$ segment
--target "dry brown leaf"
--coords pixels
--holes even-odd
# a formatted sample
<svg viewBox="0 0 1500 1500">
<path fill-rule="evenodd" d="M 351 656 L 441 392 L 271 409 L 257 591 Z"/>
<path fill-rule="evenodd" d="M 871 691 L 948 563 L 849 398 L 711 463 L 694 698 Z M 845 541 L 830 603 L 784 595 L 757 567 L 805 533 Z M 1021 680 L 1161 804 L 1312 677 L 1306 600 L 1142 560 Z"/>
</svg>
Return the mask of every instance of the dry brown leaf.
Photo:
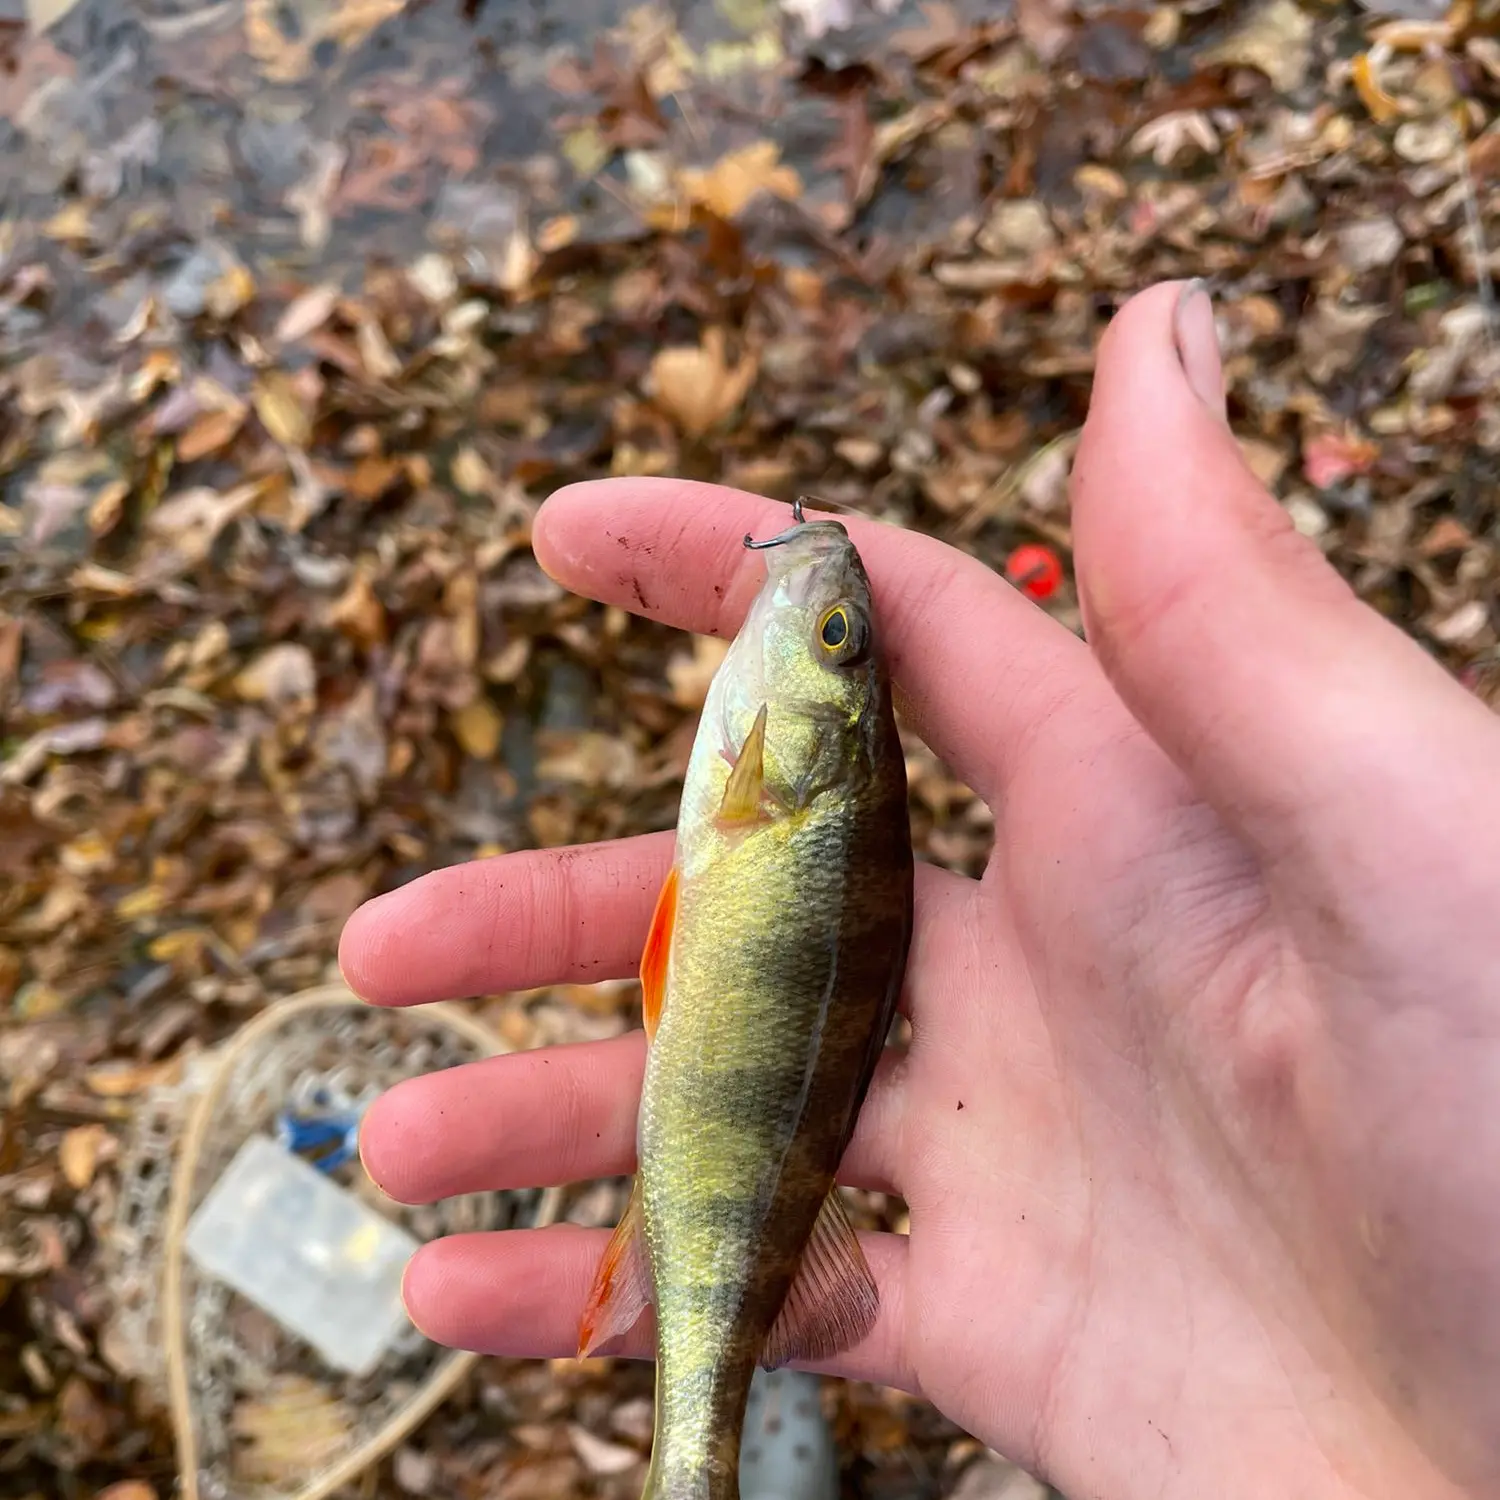
<svg viewBox="0 0 1500 1500">
<path fill-rule="evenodd" d="M 141 1480 L 124 1480 L 111 1485 L 97 1494 L 94 1500 L 158 1500 L 157 1492 L 148 1482 Z"/>
<path fill-rule="evenodd" d="M 247 267 L 236 263 L 210 285 L 205 296 L 205 304 L 215 318 L 228 319 L 249 303 L 256 290 L 254 279 Z"/>
<path fill-rule="evenodd" d="M 78 1375 L 72 1375 L 64 1385 L 57 1401 L 58 1424 L 63 1433 L 91 1457 L 107 1442 L 115 1416 L 112 1408 L 103 1401 L 90 1383 Z"/>
<path fill-rule="evenodd" d="M 383 23 L 401 13 L 405 8 L 406 0 L 340 0 L 332 16 L 322 28 L 322 35 L 333 39 L 345 48 L 353 48 L 363 41 Z"/>
<path fill-rule="evenodd" d="M 301 1480 L 333 1459 L 346 1443 L 353 1424 L 347 1408 L 315 1382 L 302 1376 L 285 1375 L 277 1377 L 263 1396 L 244 1400 L 233 1410 L 232 1427 L 242 1446 L 238 1449 L 236 1469 L 243 1480 L 277 1485 Z"/>
<path fill-rule="evenodd" d="M 573 1448 L 589 1473 L 596 1475 L 614 1475 L 626 1473 L 642 1461 L 641 1455 L 633 1448 L 599 1438 L 577 1423 L 569 1423 L 568 1435 Z"/>
<path fill-rule="evenodd" d="M 1073 34 L 1071 19 L 1074 0 L 1016 0 L 1016 18 L 1019 32 L 1043 65 L 1055 61 L 1066 47 Z"/>
<path fill-rule="evenodd" d="M 1423 539 L 1418 549 L 1421 556 L 1431 558 L 1450 552 L 1466 549 L 1474 544 L 1474 537 L 1468 528 L 1454 516 L 1443 516 L 1436 521 Z"/>
<path fill-rule="evenodd" d="M 300 294 L 284 310 L 273 333 L 276 341 L 283 344 L 296 343 L 318 329 L 327 321 L 338 301 L 339 289 L 335 283 L 323 283 Z"/>
<path fill-rule="evenodd" d="M 156 1088 L 157 1083 L 164 1083 L 178 1070 L 175 1062 L 105 1062 L 83 1075 L 91 1092 L 104 1100 L 120 1100 Z"/>
<path fill-rule="evenodd" d="M 372 315 L 358 318 L 355 329 L 356 343 L 366 374 L 377 380 L 388 381 L 396 378 L 401 373 L 401 364 L 378 321 Z"/>
<path fill-rule="evenodd" d="M 314 659 L 307 647 L 294 643 L 281 643 L 266 650 L 235 677 L 235 687 L 240 697 L 250 701 L 263 701 L 280 704 L 310 699 L 315 694 L 317 675 Z"/>
<path fill-rule="evenodd" d="M 724 330 L 713 326 L 706 331 L 699 347 L 671 347 L 660 350 L 652 362 L 650 374 L 651 389 L 659 406 L 691 437 L 700 437 L 737 408 L 753 384 L 759 367 L 754 355 L 747 354 L 734 366 L 727 365 Z"/>
<path fill-rule="evenodd" d="M 233 410 L 207 411 L 194 421 L 181 436 L 177 445 L 177 457 L 184 462 L 192 462 L 215 452 L 230 442 L 243 426 L 244 412 Z"/>
<path fill-rule="evenodd" d="M 728 642 L 715 637 L 694 636 L 691 654 L 677 653 L 669 660 L 666 671 L 674 702 L 683 709 L 694 710 L 702 708 L 712 678 L 728 651 Z"/>
<path fill-rule="evenodd" d="M 622 788 L 630 785 L 636 771 L 637 757 L 628 743 L 621 738 L 600 732 L 587 731 L 563 736 L 538 734 L 539 757 L 537 769 L 539 777 L 592 787 Z"/>
<path fill-rule="evenodd" d="M 1205 54 L 1204 61 L 1255 68 L 1266 75 L 1277 89 L 1284 92 L 1296 89 L 1305 81 L 1312 59 L 1314 20 L 1295 0 L 1264 0 L 1234 31 Z"/>
<path fill-rule="evenodd" d="M 454 457 L 451 471 L 454 482 L 462 492 L 475 496 L 492 493 L 497 480 L 490 467 L 473 447 L 465 445 Z"/>
<path fill-rule="evenodd" d="M 59 1163 L 65 1179 L 76 1190 L 81 1191 L 89 1186 L 93 1179 L 96 1168 L 107 1147 L 114 1142 L 107 1128 L 99 1124 L 89 1124 L 72 1128 L 63 1136 L 59 1149 Z"/>
<path fill-rule="evenodd" d="M 701 204 L 723 219 L 733 219 L 762 192 L 786 199 L 794 199 L 802 190 L 802 182 L 795 170 L 780 163 L 780 148 L 773 142 L 763 141 L 731 153 L 706 170 L 686 169 L 680 174 L 680 186 L 691 200 Z"/>
<path fill-rule="evenodd" d="M 252 397 L 256 412 L 273 439 L 285 447 L 301 448 L 306 446 L 311 434 L 311 420 L 302 400 L 289 376 L 278 370 L 267 370 L 257 380 Z"/>
<path fill-rule="evenodd" d="M 1402 112 L 1399 101 L 1384 90 L 1369 52 L 1363 52 L 1357 56 L 1351 66 L 1350 74 L 1359 98 L 1373 119 L 1378 123 L 1386 123 L 1399 117 Z"/>
<path fill-rule="evenodd" d="M 503 717 L 486 696 L 480 694 L 450 717 L 455 736 L 466 753 L 474 759 L 485 761 L 492 759 L 498 750 L 504 725 Z"/>
<path fill-rule="evenodd" d="M 1489 609 L 1484 601 L 1475 599 L 1466 602 L 1450 613 L 1428 621 L 1428 628 L 1436 640 L 1451 645 L 1472 643 L 1489 628 Z"/>
<path fill-rule="evenodd" d="M 344 490 L 352 498 L 366 502 L 377 500 L 406 472 L 407 464 L 403 458 L 369 454 L 361 458 L 345 481 Z"/>
<path fill-rule="evenodd" d="M 386 638 L 387 628 L 386 613 L 374 589 L 367 570 L 359 569 L 341 597 L 329 608 L 328 620 L 367 648 L 378 644 Z"/>
<path fill-rule="evenodd" d="M 9 691 L 17 679 L 22 651 L 24 631 L 20 619 L 13 618 L 0 618 L 0 707 L 4 704 Z"/>
</svg>

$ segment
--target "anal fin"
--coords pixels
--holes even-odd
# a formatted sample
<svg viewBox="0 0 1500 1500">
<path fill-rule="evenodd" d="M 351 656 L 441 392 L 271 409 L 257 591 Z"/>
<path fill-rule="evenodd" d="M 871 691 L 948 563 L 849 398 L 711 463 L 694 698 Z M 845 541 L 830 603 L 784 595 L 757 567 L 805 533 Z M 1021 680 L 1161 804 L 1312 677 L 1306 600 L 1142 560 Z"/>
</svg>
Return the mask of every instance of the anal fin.
<svg viewBox="0 0 1500 1500">
<path fill-rule="evenodd" d="M 578 1357 L 582 1358 L 612 1339 L 629 1331 L 652 1300 L 650 1271 L 644 1241 L 639 1178 L 635 1179 L 621 1219 L 604 1251 L 579 1324 Z"/>
<path fill-rule="evenodd" d="M 792 1285 L 767 1338 L 760 1363 L 769 1370 L 798 1361 L 825 1360 L 858 1345 L 873 1329 L 879 1310 L 879 1291 L 836 1186 L 824 1201 Z"/>
</svg>

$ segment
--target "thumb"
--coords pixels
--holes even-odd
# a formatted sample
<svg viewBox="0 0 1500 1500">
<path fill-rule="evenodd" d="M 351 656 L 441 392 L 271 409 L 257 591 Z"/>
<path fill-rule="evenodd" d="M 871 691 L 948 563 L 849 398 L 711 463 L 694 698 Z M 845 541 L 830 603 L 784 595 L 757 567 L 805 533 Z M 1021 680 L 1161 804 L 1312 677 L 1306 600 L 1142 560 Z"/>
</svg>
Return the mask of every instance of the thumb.
<svg viewBox="0 0 1500 1500">
<path fill-rule="evenodd" d="M 1075 557 L 1089 642 L 1128 709 L 1220 815 L 1267 858 L 1328 852 L 1330 832 L 1346 857 L 1358 845 L 1371 858 L 1452 832 L 1468 843 L 1493 817 L 1485 791 L 1500 752 L 1500 722 L 1411 639 L 1362 602 L 1248 469 L 1225 420 L 1221 368 L 1211 302 L 1197 283 L 1166 283 L 1136 296 L 1118 313 L 1101 343 L 1092 402 L 1072 475 Z"/>
</svg>

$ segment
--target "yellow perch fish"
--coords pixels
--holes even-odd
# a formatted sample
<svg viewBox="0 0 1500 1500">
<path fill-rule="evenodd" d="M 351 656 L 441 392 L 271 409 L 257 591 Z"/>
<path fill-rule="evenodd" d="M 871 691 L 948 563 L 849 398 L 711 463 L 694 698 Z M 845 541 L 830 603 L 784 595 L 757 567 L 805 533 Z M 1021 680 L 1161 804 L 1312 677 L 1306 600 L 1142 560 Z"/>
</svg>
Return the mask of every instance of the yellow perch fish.
<svg viewBox="0 0 1500 1500">
<path fill-rule="evenodd" d="M 833 1182 L 898 1003 L 912 927 L 913 871 L 904 765 L 866 572 L 842 524 L 805 520 L 798 501 L 793 528 L 763 543 L 768 575 L 710 687 L 684 784 L 673 866 L 662 889 L 641 964 L 648 1054 L 638 1126 L 638 1172 L 624 1216 L 605 1252 L 580 1329 L 580 1353 L 588 1353 L 632 1327 L 649 1302 L 657 1312 L 655 1444 L 642 1500 L 737 1500 L 741 1432 L 753 1368 L 827 1357 L 859 1344 L 875 1324 L 879 1293 Z"/>
</svg>

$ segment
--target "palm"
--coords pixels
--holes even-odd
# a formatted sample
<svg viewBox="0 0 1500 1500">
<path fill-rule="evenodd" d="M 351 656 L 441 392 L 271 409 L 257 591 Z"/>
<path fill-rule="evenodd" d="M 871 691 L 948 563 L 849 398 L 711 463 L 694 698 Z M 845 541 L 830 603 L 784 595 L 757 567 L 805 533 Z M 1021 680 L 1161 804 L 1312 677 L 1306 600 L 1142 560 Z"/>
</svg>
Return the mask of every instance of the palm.
<svg viewBox="0 0 1500 1500">
<path fill-rule="evenodd" d="M 1241 1209 L 1215 1228 L 1194 1198 L 1214 1176 L 1206 1152 L 1168 1091 L 1196 1080 L 1172 1078 L 1162 1022 L 1198 1002 L 1211 1009 L 1229 999 L 1204 983 L 1226 970 L 1259 884 L 1241 849 L 1190 802 L 1141 741 L 1093 747 L 1072 766 L 1058 766 L 1042 746 L 1016 770 L 998 849 L 981 884 L 943 881 L 926 903 L 909 993 L 914 1020 L 911 1055 L 894 1069 L 900 1116 L 878 1090 L 870 1106 L 871 1129 L 893 1135 L 891 1174 L 911 1207 L 911 1241 L 902 1315 L 910 1382 L 956 1419 L 1032 1468 L 1055 1473 L 1060 1434 L 1103 1398 L 1119 1430 L 1095 1434 L 1112 1469 L 1176 1473 L 1187 1494 L 1201 1489 L 1192 1449 L 1214 1437 L 1183 1410 L 1182 1368 L 1205 1359 L 1190 1406 L 1213 1398 L 1201 1383 L 1263 1381 L 1265 1397 L 1284 1404 L 1288 1394 L 1274 1361 L 1225 1339 L 1247 1316 L 1224 1259 Z M 1191 914 L 1173 908 L 1173 886 L 1218 894 Z M 1189 914 L 1197 941 L 1190 950 L 1166 940 Z M 1194 1324 L 1217 1329 L 1212 1348 L 1192 1348 Z M 995 1350 L 1007 1350 L 1003 1380 L 996 1369 Z M 1143 1275 L 1142 1258 L 1164 1260 Z"/>
<path fill-rule="evenodd" d="M 1500 1351 L 1495 1274 L 1463 1247 L 1494 1242 L 1492 1156 L 1463 1193 L 1441 1169 L 1485 1118 L 1500 1026 L 1482 1007 L 1487 954 L 1467 966 L 1452 932 L 1482 912 L 1498 878 L 1488 858 L 1459 863 L 1442 895 L 1423 900 L 1390 874 L 1389 843 L 1435 867 L 1477 798 L 1405 793 L 1363 750 L 1371 739 L 1316 679 L 1266 717 L 1232 649 L 1213 658 L 1213 682 L 1173 681 L 1213 622 L 1119 502 L 1096 498 L 1078 514 L 1080 562 L 1106 612 L 1105 664 L 978 565 L 923 537 L 850 523 L 871 573 L 892 669 L 915 727 L 996 809 L 996 849 L 981 882 L 922 866 L 905 1003 L 913 1025 L 910 1052 L 882 1065 L 844 1164 L 843 1181 L 901 1192 L 910 1206 L 911 1234 L 866 1240 L 884 1302 L 877 1330 L 834 1369 L 924 1392 L 955 1420 L 1076 1496 L 1455 1495 L 1421 1444 L 1467 1474 L 1495 1477 L 1487 1361 Z M 341 954 L 354 988 L 383 1004 L 632 973 L 672 841 L 658 835 L 585 850 L 523 854 L 430 876 L 355 915 Z M 393 1090 L 366 1121 L 364 1158 L 383 1188 L 409 1200 L 631 1171 L 643 1045 L 639 1034 L 613 1042 L 509 1057 Z M 777 517 L 769 503 L 706 486 L 624 482 L 544 512 L 537 555 L 579 590 L 693 629 L 732 633 L 759 577 L 738 539 Z M 443 1241 L 416 1257 L 406 1287 L 414 1317 L 441 1342 L 529 1356 L 568 1353 L 605 1232 L 570 1229 Z M 1327 617 L 1323 655 L 1340 662 L 1367 654 L 1463 772 L 1500 754 L 1496 726 L 1403 641 L 1391 648 L 1375 622 L 1273 536 L 1267 545 Z M 1137 347 L 1115 361 L 1116 406 L 1152 391 L 1150 421 L 1181 426 L 1220 468 L 1233 507 L 1269 504 L 1191 394 L 1149 322 L 1167 304 L 1154 292 L 1139 300 Z M 1434 978 L 1455 999 L 1449 1053 L 1420 1034 L 1419 1060 L 1444 1080 L 1446 1114 L 1413 1109 L 1401 1026 Z M 1144 419 L 1104 407 L 1078 463 L 1088 493 L 1090 452 L 1126 455 L 1092 491 L 1140 488 L 1164 508 L 1153 451 L 1129 461 Z M 1257 628 L 1264 660 L 1319 654 L 1276 639 L 1273 600 L 1253 575 L 1219 608 L 1223 637 Z M 1171 522 L 1231 573 L 1238 559 L 1201 510 Z M 1186 601 L 1159 621 L 1122 587 L 1133 568 L 1139 597 Z M 1344 755 L 1303 756 L 1320 735 Z"/>
</svg>

